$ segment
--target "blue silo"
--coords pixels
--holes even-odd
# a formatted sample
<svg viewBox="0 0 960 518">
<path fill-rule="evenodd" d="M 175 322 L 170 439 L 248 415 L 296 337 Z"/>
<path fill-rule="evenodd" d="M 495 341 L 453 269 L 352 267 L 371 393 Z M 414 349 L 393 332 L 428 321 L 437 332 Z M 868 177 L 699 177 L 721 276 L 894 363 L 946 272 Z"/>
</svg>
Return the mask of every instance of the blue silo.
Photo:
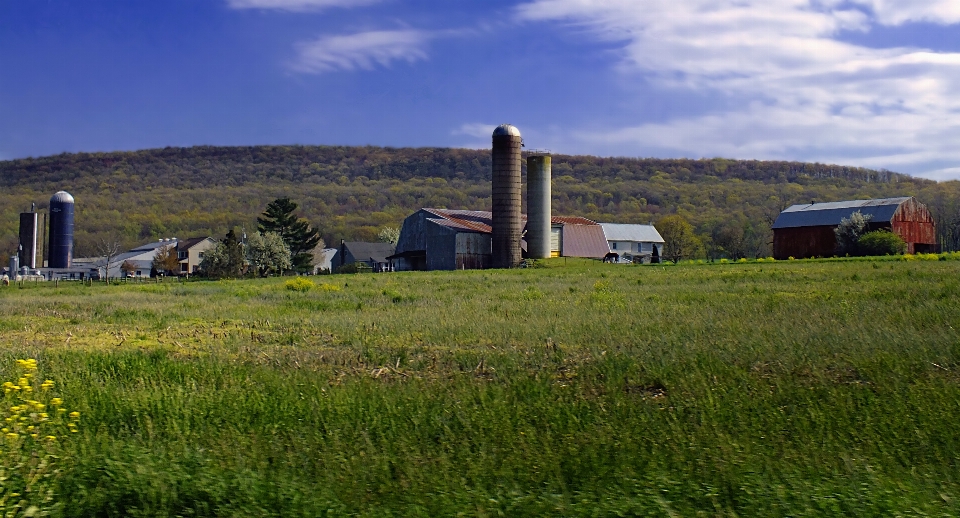
<svg viewBox="0 0 960 518">
<path fill-rule="evenodd" d="M 50 219 L 49 226 L 50 230 L 48 252 L 48 268 L 70 268 L 72 264 L 72 259 L 74 224 L 74 198 L 68 193 L 64 191 L 59 191 L 50 200 Z"/>
</svg>

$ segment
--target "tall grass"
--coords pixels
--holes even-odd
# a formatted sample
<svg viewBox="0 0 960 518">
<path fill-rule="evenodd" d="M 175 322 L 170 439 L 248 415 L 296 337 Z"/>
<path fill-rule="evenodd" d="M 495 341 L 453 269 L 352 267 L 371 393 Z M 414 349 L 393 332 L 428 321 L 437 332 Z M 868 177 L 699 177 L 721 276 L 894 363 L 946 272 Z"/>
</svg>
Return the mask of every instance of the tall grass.
<svg viewBox="0 0 960 518">
<path fill-rule="evenodd" d="M 541 269 L 333 276 L 309 291 L 288 290 L 283 280 L 230 281 L 130 286 L 45 286 L 0 289 L 0 331 L 7 345 L 0 360 L 35 356 L 66 399 L 83 414 L 84 427 L 69 441 L 57 494 L 66 516 L 274 515 L 278 516 L 367 515 L 565 515 L 610 516 L 959 514 L 960 382 L 960 261 L 790 261 L 716 265 L 625 266 L 553 260 Z"/>
</svg>

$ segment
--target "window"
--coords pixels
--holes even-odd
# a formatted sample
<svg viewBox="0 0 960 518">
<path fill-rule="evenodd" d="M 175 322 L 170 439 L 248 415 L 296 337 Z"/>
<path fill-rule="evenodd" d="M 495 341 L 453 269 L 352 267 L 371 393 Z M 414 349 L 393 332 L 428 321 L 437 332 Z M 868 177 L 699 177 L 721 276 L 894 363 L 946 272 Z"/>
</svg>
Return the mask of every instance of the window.
<svg viewBox="0 0 960 518">
<path fill-rule="evenodd" d="M 612 242 L 611 245 L 611 250 L 617 250 L 617 242 Z"/>
<path fill-rule="evenodd" d="M 178 259 L 182 260 L 188 258 L 188 252 L 186 251 L 179 251 L 178 254 Z"/>
</svg>

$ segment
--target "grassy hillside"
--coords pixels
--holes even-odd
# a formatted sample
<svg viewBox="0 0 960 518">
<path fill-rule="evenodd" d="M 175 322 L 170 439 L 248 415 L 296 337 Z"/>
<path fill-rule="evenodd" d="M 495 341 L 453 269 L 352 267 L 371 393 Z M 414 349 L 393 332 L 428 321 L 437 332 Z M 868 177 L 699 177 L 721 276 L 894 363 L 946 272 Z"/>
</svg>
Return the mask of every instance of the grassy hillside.
<svg viewBox="0 0 960 518">
<path fill-rule="evenodd" d="M 159 237 L 183 237 L 204 234 L 222 237 L 231 226 L 255 227 L 255 216 L 273 199 L 288 195 L 300 204 L 303 213 L 330 243 L 340 239 L 373 240 L 382 226 L 398 226 L 404 217 L 423 206 L 490 210 L 490 151 L 434 148 L 400 149 L 369 147 L 263 146 L 171 148 L 117 153 L 82 153 L 0 162 L 0 181 L 4 202 L 0 208 L 0 259 L 16 248 L 17 213 L 37 202 L 44 208 L 52 193 L 65 188 L 77 197 L 77 255 L 92 255 L 98 238 L 119 239 L 129 246 Z M 769 256 L 770 224 L 781 209 L 793 203 L 890 196 L 915 195 L 936 210 L 949 250 L 960 244 L 960 182 L 938 184 L 888 172 L 819 164 L 722 160 L 672 160 L 559 156 L 554 157 L 554 212 L 563 215 L 580 215 L 601 221 L 645 223 L 678 212 L 691 221 L 707 245 L 729 237 L 745 240 L 743 255 Z"/>
<path fill-rule="evenodd" d="M 473 515 L 656 516 L 867 516 L 960 514 L 960 376 L 960 261 L 799 261 L 673 266 L 622 266 L 555 260 L 540 269 L 321 277 L 327 283 L 302 292 L 285 289 L 286 279 L 124 285 L 0 287 L 0 376 L 15 379 L 14 358 L 35 357 L 69 408 L 81 411 L 80 432 L 63 441 L 63 473 L 56 488 L 66 516 L 323 516 Z"/>
</svg>

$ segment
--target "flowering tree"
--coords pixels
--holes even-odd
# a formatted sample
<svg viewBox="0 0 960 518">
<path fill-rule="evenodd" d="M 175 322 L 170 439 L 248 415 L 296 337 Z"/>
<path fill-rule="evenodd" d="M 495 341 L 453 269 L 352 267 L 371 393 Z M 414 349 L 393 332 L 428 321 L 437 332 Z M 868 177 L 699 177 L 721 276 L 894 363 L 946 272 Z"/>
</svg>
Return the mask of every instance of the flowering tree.
<svg viewBox="0 0 960 518">
<path fill-rule="evenodd" d="M 290 251 L 279 234 L 272 232 L 261 233 L 257 232 L 249 238 L 246 249 L 247 260 L 257 271 L 260 276 L 264 277 L 274 274 L 280 274 L 292 267 Z"/>
</svg>

